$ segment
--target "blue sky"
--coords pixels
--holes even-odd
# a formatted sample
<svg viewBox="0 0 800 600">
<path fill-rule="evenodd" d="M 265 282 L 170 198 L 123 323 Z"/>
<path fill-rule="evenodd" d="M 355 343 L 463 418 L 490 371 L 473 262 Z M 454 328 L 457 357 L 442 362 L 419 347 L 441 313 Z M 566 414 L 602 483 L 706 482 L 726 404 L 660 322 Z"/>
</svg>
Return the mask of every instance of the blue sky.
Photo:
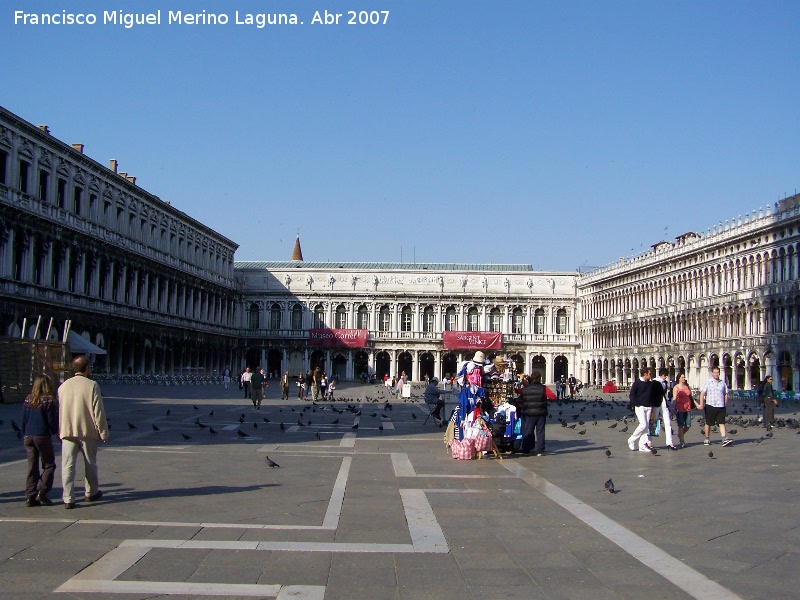
<svg viewBox="0 0 800 600">
<path fill-rule="evenodd" d="M 800 53 L 797 42 L 799 2 L 677 2 L 620 1 L 570 2 L 447 0 L 8 0 L 0 11 L 6 77 L 0 104 L 29 121 L 48 124 L 54 136 L 67 143 L 84 142 L 86 154 L 106 166 L 111 157 L 144 188 L 241 245 L 235 260 L 288 260 L 298 228 L 306 260 L 526 263 L 547 271 L 602 265 L 688 231 L 699 231 L 794 193 L 800 185 Z M 131 12 L 163 11 L 161 26 L 14 26 L 14 10 L 92 12 L 119 9 Z M 387 25 L 310 25 L 314 10 L 346 12 L 350 10 L 390 10 Z M 232 24 L 236 12 L 295 12 L 305 25 L 256 27 Z M 229 14 L 228 26 L 165 25 L 168 9 Z"/>
</svg>

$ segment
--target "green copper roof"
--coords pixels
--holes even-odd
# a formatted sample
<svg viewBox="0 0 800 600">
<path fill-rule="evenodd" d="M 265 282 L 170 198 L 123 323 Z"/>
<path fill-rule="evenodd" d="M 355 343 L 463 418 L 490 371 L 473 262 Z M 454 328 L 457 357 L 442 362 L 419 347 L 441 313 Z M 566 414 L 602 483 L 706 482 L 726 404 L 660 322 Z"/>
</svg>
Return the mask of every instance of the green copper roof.
<svg viewBox="0 0 800 600">
<path fill-rule="evenodd" d="M 276 270 L 285 269 L 316 269 L 331 270 L 335 269 L 354 270 L 372 270 L 385 271 L 392 270 L 415 271 L 423 270 L 465 272 L 469 271 L 484 272 L 533 272 L 532 266 L 527 264 L 490 264 L 468 263 L 404 263 L 382 262 L 341 262 L 329 261 L 325 262 L 297 261 L 243 261 L 234 263 L 234 269 Z"/>
</svg>

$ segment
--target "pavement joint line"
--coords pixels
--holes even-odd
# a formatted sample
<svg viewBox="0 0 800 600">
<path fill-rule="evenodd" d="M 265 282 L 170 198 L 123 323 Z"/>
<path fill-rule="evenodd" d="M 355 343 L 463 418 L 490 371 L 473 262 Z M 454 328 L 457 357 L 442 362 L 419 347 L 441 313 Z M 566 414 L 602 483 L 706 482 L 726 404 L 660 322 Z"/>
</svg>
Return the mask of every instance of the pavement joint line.
<svg viewBox="0 0 800 600">
<path fill-rule="evenodd" d="M 325 528 L 337 529 L 344 500 L 346 485 L 352 463 L 352 457 L 343 457 L 341 466 L 333 488 L 328 506 L 322 525 Z"/>
<path fill-rule="evenodd" d="M 344 433 L 343 437 L 340 443 L 340 448 L 354 448 L 357 436 L 357 433 L 352 431 Z"/>
<path fill-rule="evenodd" d="M 439 478 L 466 479 L 518 479 L 518 477 L 511 475 L 486 475 L 468 474 L 464 475 L 460 474 L 417 474 L 409 458 L 407 453 L 390 453 L 395 475 L 397 477 Z"/>
<path fill-rule="evenodd" d="M 736 594 L 685 564 L 587 504 L 518 463 L 510 464 L 506 461 L 502 465 L 532 487 L 582 521 L 643 564 L 657 573 L 692 597 L 701 600 L 742 600 Z"/>
<path fill-rule="evenodd" d="M 418 552 L 443 553 L 449 553 L 449 548 L 446 539 L 430 504 L 425 494 L 425 490 L 419 489 L 399 489 L 414 550 Z"/>
</svg>

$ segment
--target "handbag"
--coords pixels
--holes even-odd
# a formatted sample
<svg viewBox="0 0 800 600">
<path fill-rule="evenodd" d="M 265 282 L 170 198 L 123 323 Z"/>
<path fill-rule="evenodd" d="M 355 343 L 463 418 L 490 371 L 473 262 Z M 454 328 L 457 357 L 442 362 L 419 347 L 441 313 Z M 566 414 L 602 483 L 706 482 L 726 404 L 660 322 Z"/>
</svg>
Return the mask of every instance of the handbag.
<svg viewBox="0 0 800 600">
<path fill-rule="evenodd" d="M 650 423 L 649 433 L 648 431 L 649 436 L 659 436 L 661 427 L 661 421 L 662 420 L 658 419 Z"/>
</svg>

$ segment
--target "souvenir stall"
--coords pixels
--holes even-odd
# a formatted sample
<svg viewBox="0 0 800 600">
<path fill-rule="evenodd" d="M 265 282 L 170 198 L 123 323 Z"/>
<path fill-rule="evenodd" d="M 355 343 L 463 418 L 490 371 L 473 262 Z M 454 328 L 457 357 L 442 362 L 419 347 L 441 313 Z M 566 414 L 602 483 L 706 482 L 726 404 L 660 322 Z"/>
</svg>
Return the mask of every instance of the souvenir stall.
<svg viewBox="0 0 800 600">
<path fill-rule="evenodd" d="M 518 421 L 516 417 L 516 409 L 510 401 L 514 398 L 517 375 L 514 361 L 504 357 L 497 357 L 493 361 L 487 360 L 483 350 L 477 350 L 471 360 L 462 362 L 458 370 L 457 380 L 461 388 L 458 398 L 458 406 L 453 412 L 446 439 L 453 458 L 462 459 L 482 458 L 484 453 L 491 453 L 498 458 L 502 458 L 497 450 L 508 450 L 518 432 Z"/>
</svg>

